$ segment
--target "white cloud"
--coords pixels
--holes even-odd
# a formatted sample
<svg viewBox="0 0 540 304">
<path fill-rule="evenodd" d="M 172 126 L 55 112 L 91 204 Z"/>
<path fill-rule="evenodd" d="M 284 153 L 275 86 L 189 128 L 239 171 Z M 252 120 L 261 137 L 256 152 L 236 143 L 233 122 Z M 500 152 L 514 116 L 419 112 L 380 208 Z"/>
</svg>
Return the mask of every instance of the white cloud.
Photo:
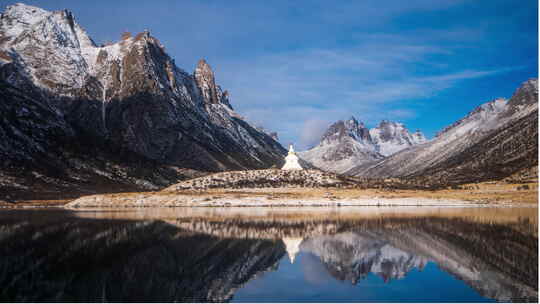
<svg viewBox="0 0 540 304">
<path fill-rule="evenodd" d="M 318 144 L 322 136 L 326 130 L 332 122 L 327 120 L 317 119 L 309 119 L 304 122 L 301 131 L 299 141 L 299 147 L 302 149 L 308 149 Z"/>
</svg>

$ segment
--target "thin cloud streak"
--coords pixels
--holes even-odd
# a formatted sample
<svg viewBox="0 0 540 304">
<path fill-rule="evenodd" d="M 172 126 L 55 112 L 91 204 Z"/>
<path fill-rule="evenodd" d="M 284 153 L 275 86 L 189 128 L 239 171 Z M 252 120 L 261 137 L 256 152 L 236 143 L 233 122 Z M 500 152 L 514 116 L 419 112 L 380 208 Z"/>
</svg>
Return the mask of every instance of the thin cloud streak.
<svg viewBox="0 0 540 304">
<path fill-rule="evenodd" d="M 237 110 L 250 120 L 270 130 L 277 131 L 283 144 L 297 142 L 303 149 L 312 146 L 315 138 L 320 137 L 320 126 L 353 115 L 368 124 L 376 124 L 379 119 L 406 119 L 417 117 L 414 109 L 404 108 L 403 101 L 418 99 L 428 102 L 430 98 L 462 81 L 491 76 L 517 69 L 520 67 L 510 67 L 487 70 L 465 70 L 422 76 L 411 74 L 409 68 L 420 63 L 431 65 L 431 55 L 450 55 L 453 50 L 445 50 L 427 45 L 406 45 L 393 44 L 390 49 L 388 41 L 380 42 L 373 40 L 373 44 L 366 44 L 345 50 L 331 49 L 315 49 L 262 56 L 241 62 L 232 62 L 222 68 L 221 77 L 225 80 L 227 89 L 231 92 L 231 98 Z M 314 132 L 306 132 L 313 126 L 314 122 L 318 122 Z"/>
</svg>

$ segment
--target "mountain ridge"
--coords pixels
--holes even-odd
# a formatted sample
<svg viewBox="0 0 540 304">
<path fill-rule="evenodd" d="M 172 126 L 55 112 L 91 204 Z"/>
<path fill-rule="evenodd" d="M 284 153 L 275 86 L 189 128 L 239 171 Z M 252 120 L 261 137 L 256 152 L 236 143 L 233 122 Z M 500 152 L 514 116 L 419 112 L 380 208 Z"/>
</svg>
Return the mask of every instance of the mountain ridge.
<svg viewBox="0 0 540 304">
<path fill-rule="evenodd" d="M 33 169 L 43 156 L 38 156 L 31 145 L 41 141 L 42 146 L 53 147 L 56 139 L 71 142 L 77 142 L 75 146 L 84 146 L 89 142 L 104 151 L 112 147 L 128 158 L 128 154 L 137 155 L 137 164 L 123 164 L 128 167 L 137 167 L 142 163 L 200 171 L 214 171 L 269 168 L 280 161 L 286 150 L 270 136 L 256 129 L 235 112 L 229 101 L 229 94 L 216 84 L 212 68 L 202 59 L 192 75 L 178 68 L 161 43 L 147 31 L 132 36 L 126 33 L 117 43 L 97 46 L 78 23 L 72 13 L 66 10 L 49 12 L 39 8 L 23 4 L 16 4 L 7 7 L 0 17 L 0 80 L 3 84 L 5 103 L 16 112 L 23 112 L 23 107 L 17 104 L 11 94 L 23 95 L 41 109 L 48 109 L 57 116 L 57 120 L 64 130 L 56 135 L 47 133 L 40 137 L 28 127 L 22 131 L 19 127 L 24 117 L 15 115 L 3 119 L 3 135 L 8 147 L 22 142 L 16 138 L 27 138 L 26 146 L 19 146 L 19 151 L 5 149 L 3 156 L 10 165 Z M 92 178 L 77 176 L 65 176 L 68 169 L 74 169 L 72 163 L 38 173 L 46 178 L 53 171 L 65 172 L 60 174 L 75 184 L 77 178 L 90 184 Z M 172 175 L 150 182 L 163 188 L 182 179 L 182 175 Z M 4 164 L 1 170 L 6 171 L 6 185 L 13 177 L 24 184 L 23 174 L 18 174 Z M 61 163 L 61 150 L 44 157 L 51 163 Z M 51 130 L 46 122 L 42 122 L 42 130 Z M 135 186 L 140 190 L 156 188 Z M 95 168 L 93 175 L 103 175 Z M 96 165 L 85 164 L 88 170 Z M 130 183 L 126 177 L 121 183 Z M 111 169 L 106 175 L 115 173 Z M 145 176 L 137 176 L 148 181 Z M 119 182 L 111 180 L 111 185 Z"/>
<path fill-rule="evenodd" d="M 358 121 L 353 115 L 347 120 L 340 120 L 330 125 L 323 135 L 319 144 L 313 148 L 299 153 L 304 159 L 319 168 L 341 174 L 346 172 L 356 165 L 376 162 L 381 160 L 388 156 L 408 147 L 428 141 L 423 134 L 418 130 L 414 133 L 409 132 L 407 128 L 401 123 L 384 120 L 376 127 L 369 129 L 363 123 Z"/>
<path fill-rule="evenodd" d="M 485 103 L 472 110 L 463 118 L 439 132 L 435 138 L 428 142 L 395 154 L 375 164 L 353 168 L 346 173 L 350 175 L 382 178 L 395 177 L 414 179 L 421 183 L 441 184 L 474 182 L 504 178 L 522 170 L 536 166 L 538 162 L 537 156 L 538 146 L 537 136 L 538 132 L 538 79 L 532 78 L 523 83 L 514 93 L 509 100 L 499 98 Z"/>
</svg>

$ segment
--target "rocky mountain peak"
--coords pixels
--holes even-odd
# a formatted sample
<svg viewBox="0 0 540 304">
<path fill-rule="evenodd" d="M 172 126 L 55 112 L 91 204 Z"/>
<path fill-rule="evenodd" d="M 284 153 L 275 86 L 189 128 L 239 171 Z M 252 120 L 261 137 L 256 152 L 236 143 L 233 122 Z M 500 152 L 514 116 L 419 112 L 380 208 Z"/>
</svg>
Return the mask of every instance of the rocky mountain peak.
<svg viewBox="0 0 540 304">
<path fill-rule="evenodd" d="M 12 84 L 19 86 L 28 86 L 28 82 L 52 92 L 64 95 L 73 95 L 85 85 L 88 79 L 88 68 L 91 63 L 87 57 L 87 50 L 95 47 L 94 43 L 82 28 L 77 23 L 72 13 L 66 10 L 49 12 L 39 8 L 22 4 L 16 4 L 7 8 L 0 18 L 0 52 L 10 56 L 2 56 L 10 66 L 9 71 Z"/>
<path fill-rule="evenodd" d="M 532 78 L 521 84 L 521 85 L 514 93 L 512 97 L 508 103 L 511 106 L 516 106 L 520 105 L 533 104 L 538 102 L 538 79 Z"/>
<path fill-rule="evenodd" d="M 372 134 L 376 134 L 376 141 L 388 141 L 393 139 L 402 140 L 402 136 L 406 136 L 408 131 L 402 123 L 387 121 L 389 120 L 384 120 L 379 123 L 378 127 L 373 129 Z"/>
<path fill-rule="evenodd" d="M 408 147 L 422 143 L 426 141 L 425 137 L 418 129 L 414 134 L 409 131 L 404 124 L 398 122 L 394 122 L 386 120 L 382 120 L 378 126 L 378 127 L 371 129 L 370 132 L 372 138 L 377 147 L 377 151 L 383 155 L 387 156 L 395 153 Z"/>
<path fill-rule="evenodd" d="M 347 128 L 352 130 L 359 127 L 360 125 L 363 126 L 365 125 L 363 123 L 358 121 L 354 116 L 351 116 L 349 119 L 344 121 L 345 125 Z"/>
<path fill-rule="evenodd" d="M 414 137 L 415 142 L 419 143 L 423 143 L 428 141 L 424 134 L 419 130 L 417 129 L 412 135 L 413 139 Z"/>
<path fill-rule="evenodd" d="M 355 164 L 381 159 L 383 156 L 376 152 L 375 147 L 370 136 L 369 131 L 362 122 L 358 122 L 356 118 L 352 117 L 346 121 L 340 120 L 332 124 L 323 135 L 320 143 L 314 148 L 304 152 L 300 153 L 300 156 L 320 169 L 338 173 L 342 173 Z"/>
<path fill-rule="evenodd" d="M 410 133 L 402 123 L 394 122 L 386 120 L 381 121 L 376 128 L 368 129 L 363 123 L 358 121 L 353 115 L 345 121 L 340 120 L 332 124 L 323 135 L 319 145 L 307 151 L 301 153 L 302 157 L 319 168 L 338 173 L 342 173 L 357 165 L 376 161 L 409 147 L 427 141 L 424 135 L 419 130 L 415 133 Z"/>
<path fill-rule="evenodd" d="M 52 13 L 37 7 L 28 5 L 21 3 L 17 3 L 13 5 L 7 6 L 5 10 L 1 15 L 0 20 L 0 27 L 3 31 L 2 35 L 4 39 L 18 35 L 22 32 L 51 14 Z"/>
<path fill-rule="evenodd" d="M 322 138 L 321 143 L 330 144 L 341 141 L 347 138 L 350 138 L 357 141 L 364 141 L 371 142 L 369 131 L 362 122 L 358 122 L 358 120 L 353 116 L 346 121 L 340 120 L 336 122 L 329 127 L 325 133 Z"/>
<path fill-rule="evenodd" d="M 211 104 L 217 104 L 220 100 L 218 97 L 218 88 L 216 87 L 214 73 L 209 64 L 204 59 L 200 59 L 195 70 L 194 75 L 198 86 L 201 91 L 203 97 L 205 102 Z"/>
<path fill-rule="evenodd" d="M 63 44 L 81 45 L 85 45 L 91 40 L 76 22 L 74 16 L 71 11 L 67 10 L 54 11 L 50 12 L 37 7 L 19 3 L 7 7 L 0 17 L 0 44 L 4 44 L 8 42 L 11 44 L 16 42 L 20 44 L 21 40 L 27 36 L 32 36 L 37 39 L 36 35 L 40 35 L 44 36 L 55 43 L 66 42 Z M 17 37 L 26 32 L 29 34 Z M 73 35 L 77 38 L 73 41 Z"/>
<path fill-rule="evenodd" d="M 211 68 L 211 67 L 204 58 L 202 58 L 197 62 L 197 66 L 195 70 L 195 74 L 197 75 L 199 73 L 210 73 L 212 76 L 213 78 L 213 71 Z"/>
<path fill-rule="evenodd" d="M 142 32 L 138 34 L 137 33 L 135 40 L 138 41 L 136 40 L 140 40 L 144 39 L 147 40 L 151 38 L 150 31 L 147 29 L 146 29 Z"/>
</svg>

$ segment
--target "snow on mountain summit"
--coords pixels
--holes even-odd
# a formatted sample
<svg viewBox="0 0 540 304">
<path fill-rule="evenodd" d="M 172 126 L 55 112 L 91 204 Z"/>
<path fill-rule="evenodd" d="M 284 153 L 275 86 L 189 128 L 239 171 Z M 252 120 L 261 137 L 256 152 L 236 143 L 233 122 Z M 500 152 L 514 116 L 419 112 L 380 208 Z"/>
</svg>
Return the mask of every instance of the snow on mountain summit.
<svg viewBox="0 0 540 304">
<path fill-rule="evenodd" d="M 38 22 L 44 19 L 53 13 L 37 7 L 28 5 L 21 3 L 15 3 L 17 4 L 7 6 L 1 17 L 0 26 L 4 31 L 3 34 L 4 37 L 15 37 L 24 31 L 29 29 L 33 25 Z"/>
<path fill-rule="evenodd" d="M 378 152 L 385 156 L 389 156 L 406 148 L 415 145 L 420 144 L 427 141 L 423 134 L 418 130 L 414 133 L 410 133 L 403 123 L 393 122 L 383 120 L 377 127 L 370 130 L 370 134 L 376 147 Z"/>
<path fill-rule="evenodd" d="M 77 24 L 71 12 L 65 10 L 50 12 L 36 7 L 23 4 L 15 4 L 7 8 L 0 18 L 0 49 L 3 59 L 13 63 L 28 76 L 34 84 L 60 94 L 69 95 L 73 88 L 80 89 L 86 84 L 89 75 L 88 68 L 90 63 L 83 50 L 89 48 L 95 48 L 94 43 L 81 26 Z"/>
<path fill-rule="evenodd" d="M 359 122 L 354 116 L 344 121 L 341 120 L 331 125 L 324 134 L 319 145 L 307 151 L 301 152 L 299 156 L 312 163 L 317 167 L 326 170 L 338 173 L 343 173 L 355 166 L 380 160 L 385 157 L 409 147 L 427 141 L 423 134 L 419 131 L 414 133 L 410 133 L 403 124 L 384 120 L 375 128 L 369 129 L 361 122 Z"/>
<path fill-rule="evenodd" d="M 363 149 L 375 151 L 373 146 L 371 144 L 371 139 L 369 131 L 362 122 L 358 122 L 354 116 L 349 119 L 344 121 L 339 121 L 331 125 L 327 130 L 322 137 L 321 141 L 321 145 L 333 145 L 336 141 L 340 141 L 346 138 L 350 138 L 356 141 Z"/>
</svg>

